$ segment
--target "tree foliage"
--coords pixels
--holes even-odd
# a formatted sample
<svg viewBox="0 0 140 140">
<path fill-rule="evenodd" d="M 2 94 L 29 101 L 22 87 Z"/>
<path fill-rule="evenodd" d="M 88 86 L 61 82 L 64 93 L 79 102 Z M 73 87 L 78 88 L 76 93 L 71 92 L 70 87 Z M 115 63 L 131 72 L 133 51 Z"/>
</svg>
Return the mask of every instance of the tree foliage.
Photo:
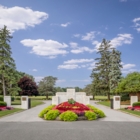
<svg viewBox="0 0 140 140">
<path fill-rule="evenodd" d="M 119 81 L 120 83 L 121 75 L 121 68 L 122 68 L 120 55 L 122 54 L 118 51 L 114 49 L 113 49 L 110 55 L 110 71 L 109 76 L 110 88 L 110 92 L 115 92 L 113 91 L 117 88 Z"/>
<path fill-rule="evenodd" d="M 5 25 L 4 28 L 0 29 L 0 78 L 2 89 L 3 95 L 5 95 L 14 90 L 14 91 L 18 90 L 18 88 L 14 77 L 15 75 L 15 71 L 16 69 L 14 60 L 11 56 L 12 52 L 11 53 L 11 48 L 9 44 L 12 37 L 10 34 L 10 32 Z"/>
<path fill-rule="evenodd" d="M 98 49 L 98 52 L 96 53 L 100 54 L 100 57 L 95 59 L 96 61 L 95 66 L 92 71 L 91 76 L 92 80 L 92 88 L 93 94 L 98 94 L 105 93 L 103 94 L 108 95 L 108 99 L 110 99 L 110 95 L 111 91 L 113 91 L 117 86 L 121 76 L 121 72 L 120 68 L 122 67 L 120 63 L 121 63 L 120 56 L 121 53 L 120 52 L 115 50 L 115 49 L 112 50 L 110 41 L 108 41 L 105 39 L 103 39 L 101 44 Z"/>
<path fill-rule="evenodd" d="M 37 88 L 38 88 L 35 82 L 30 78 L 26 76 L 23 77 L 23 79 L 22 77 L 18 83 L 18 85 L 21 89 L 20 93 L 18 94 L 23 95 L 32 96 L 33 95 L 37 96 L 38 95 L 38 91 Z"/>
<path fill-rule="evenodd" d="M 118 85 L 118 86 L 115 91 L 117 93 L 135 93 L 140 92 L 140 72 L 132 72 L 134 73 L 129 73 L 125 78 L 121 79 L 121 80 Z"/>
<path fill-rule="evenodd" d="M 40 88 L 38 88 L 40 95 L 43 94 L 41 95 L 46 95 L 46 97 L 48 100 L 48 96 L 49 94 L 53 94 L 55 91 L 55 86 L 54 88 L 57 78 L 52 76 L 48 76 L 46 77 L 45 77 L 39 82 L 38 87 Z"/>
</svg>

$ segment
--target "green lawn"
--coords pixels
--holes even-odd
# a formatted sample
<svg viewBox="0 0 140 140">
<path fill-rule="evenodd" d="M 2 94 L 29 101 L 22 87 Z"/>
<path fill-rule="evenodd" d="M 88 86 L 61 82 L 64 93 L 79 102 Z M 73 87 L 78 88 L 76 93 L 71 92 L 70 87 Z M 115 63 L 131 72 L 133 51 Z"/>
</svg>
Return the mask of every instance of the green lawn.
<svg viewBox="0 0 140 140">
<path fill-rule="evenodd" d="M 0 111 L 0 117 L 2 117 L 16 112 L 22 111 L 24 109 L 15 108 L 12 110 L 8 110 Z"/>
<path fill-rule="evenodd" d="M 40 100 L 31 100 L 31 108 L 41 104 L 42 104 L 44 103 Z M 20 100 L 16 100 L 11 103 L 13 105 L 21 105 L 21 101 Z"/>
<path fill-rule="evenodd" d="M 119 109 L 125 112 L 130 113 L 135 115 L 140 116 L 140 111 L 135 111 L 123 109 Z"/>
<path fill-rule="evenodd" d="M 31 108 L 36 106 L 39 105 L 43 104 L 43 102 L 39 100 L 32 100 L 31 103 Z"/>
<path fill-rule="evenodd" d="M 110 101 L 101 101 L 103 102 L 99 102 L 97 103 L 105 106 L 110 107 Z"/>
</svg>

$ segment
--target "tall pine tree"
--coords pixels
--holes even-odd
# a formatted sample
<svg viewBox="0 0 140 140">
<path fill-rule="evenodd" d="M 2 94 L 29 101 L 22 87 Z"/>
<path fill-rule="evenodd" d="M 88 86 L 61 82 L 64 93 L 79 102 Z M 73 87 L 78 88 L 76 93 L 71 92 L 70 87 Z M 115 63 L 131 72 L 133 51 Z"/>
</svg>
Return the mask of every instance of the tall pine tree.
<svg viewBox="0 0 140 140">
<path fill-rule="evenodd" d="M 15 71 L 15 63 L 12 57 L 11 58 L 12 51 L 11 53 L 11 48 L 9 44 L 10 40 L 13 37 L 10 35 L 10 31 L 7 28 L 5 25 L 4 28 L 0 29 L 0 77 L 2 85 L 3 95 L 5 96 L 8 90 L 8 88 L 9 84 L 13 83 L 11 81 L 13 80 L 11 80 L 13 76 L 12 72 L 13 72 L 14 69 Z"/>
<path fill-rule="evenodd" d="M 114 49 L 113 49 L 110 55 L 110 71 L 109 75 L 110 83 L 110 92 L 112 92 L 112 94 L 117 87 L 119 82 L 120 82 L 121 78 L 121 67 L 122 69 L 121 61 L 121 57 L 120 59 L 121 53 L 120 52 Z"/>
<path fill-rule="evenodd" d="M 91 77 L 92 78 L 94 79 L 94 73 L 98 73 L 98 74 L 100 81 L 100 92 L 103 92 L 108 95 L 108 99 L 110 99 L 110 91 L 109 80 L 110 64 L 110 52 L 111 46 L 110 41 L 108 41 L 105 39 L 103 39 L 101 44 L 98 49 L 98 53 L 99 53 L 101 57 L 99 58 L 94 59 L 97 60 L 96 65 L 95 63 L 95 67 L 92 72 Z"/>
</svg>

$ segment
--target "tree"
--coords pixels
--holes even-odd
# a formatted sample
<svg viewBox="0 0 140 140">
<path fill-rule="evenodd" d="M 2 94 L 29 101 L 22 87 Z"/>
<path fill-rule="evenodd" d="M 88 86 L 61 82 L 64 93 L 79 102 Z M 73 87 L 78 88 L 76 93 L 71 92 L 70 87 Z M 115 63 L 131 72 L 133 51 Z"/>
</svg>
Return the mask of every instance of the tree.
<svg viewBox="0 0 140 140">
<path fill-rule="evenodd" d="M 140 72 L 132 72 L 134 73 L 130 73 L 124 78 L 122 78 L 118 85 L 118 86 L 115 90 L 116 93 L 136 93 L 140 92 Z"/>
<path fill-rule="evenodd" d="M 103 39 L 101 44 L 98 49 L 98 53 L 102 56 L 99 58 L 94 59 L 98 61 L 95 64 L 95 68 L 93 68 L 93 70 L 91 74 L 91 78 L 94 79 L 94 73 L 98 73 L 98 76 L 101 76 L 99 77 L 100 81 L 100 90 L 103 90 L 108 96 L 109 101 L 110 99 L 110 90 L 109 83 L 110 85 L 109 81 L 110 65 L 110 52 L 111 46 L 110 41 L 108 41 L 104 39 Z"/>
<path fill-rule="evenodd" d="M 92 90 L 92 84 L 88 84 L 88 86 L 87 84 L 83 90 L 85 92 L 86 92 L 87 95 L 91 95 L 92 93 L 91 88 Z"/>
<path fill-rule="evenodd" d="M 38 95 L 38 91 L 37 88 L 38 88 L 35 82 L 30 78 L 26 76 L 23 77 L 23 79 L 22 77 L 18 83 L 18 85 L 21 89 L 20 93 L 18 94 L 22 95 L 26 95 L 30 96 L 34 95 L 37 96 Z"/>
<path fill-rule="evenodd" d="M 39 89 L 38 89 L 40 94 L 42 94 L 46 95 L 47 100 L 48 99 L 48 95 L 51 94 L 53 94 L 55 91 L 54 85 L 55 85 L 57 78 L 52 76 L 48 76 L 46 77 L 45 77 L 40 81 L 38 85 Z"/>
<path fill-rule="evenodd" d="M 10 45 L 8 43 L 11 41 L 9 40 L 13 37 L 10 34 L 10 32 L 5 25 L 4 28 L 0 29 L 0 78 L 2 86 L 3 95 L 5 96 L 7 94 L 8 88 L 8 84 L 11 84 L 12 82 L 12 80 L 11 80 L 13 77 L 13 72 L 16 68 L 15 69 L 15 64 L 14 60 L 11 56 L 12 52 L 11 51 Z"/>
<path fill-rule="evenodd" d="M 110 55 L 110 71 L 109 75 L 110 87 L 110 91 L 113 92 L 115 92 L 113 91 L 117 88 L 119 81 L 120 83 L 121 75 L 121 68 L 122 68 L 120 56 L 122 54 L 120 52 L 115 50 L 116 49 L 113 49 Z"/>
</svg>

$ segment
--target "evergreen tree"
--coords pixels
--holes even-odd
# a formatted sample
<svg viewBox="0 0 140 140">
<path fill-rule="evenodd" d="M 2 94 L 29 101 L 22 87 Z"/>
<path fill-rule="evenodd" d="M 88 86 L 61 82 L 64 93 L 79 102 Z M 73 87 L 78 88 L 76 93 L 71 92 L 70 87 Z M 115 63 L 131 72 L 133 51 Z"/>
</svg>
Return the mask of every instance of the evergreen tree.
<svg viewBox="0 0 140 140">
<path fill-rule="evenodd" d="M 110 71 L 109 75 L 110 83 L 110 91 L 113 92 L 114 92 L 115 88 L 117 88 L 119 81 L 120 83 L 121 75 L 121 68 L 122 68 L 120 55 L 122 54 L 118 51 L 114 49 L 113 49 L 110 55 Z"/>
<path fill-rule="evenodd" d="M 11 56 L 12 52 L 11 51 L 10 45 L 9 44 L 10 40 L 12 37 L 10 34 L 10 32 L 5 25 L 4 28 L 0 29 L 0 78 L 2 86 L 3 95 L 5 96 L 7 93 L 9 84 L 12 83 L 13 73 L 10 72 L 13 72 L 15 69 L 15 63 L 12 57 Z"/>
<path fill-rule="evenodd" d="M 94 79 L 94 73 L 98 73 L 98 74 L 100 81 L 100 92 L 103 91 L 104 91 L 104 93 L 108 95 L 108 99 L 110 100 L 110 90 L 109 83 L 110 85 L 109 80 L 110 64 L 110 52 L 111 46 L 110 41 L 108 41 L 105 39 L 104 38 L 101 44 L 98 49 L 98 53 L 102 56 L 99 58 L 94 59 L 97 60 L 96 65 L 95 63 L 95 67 L 92 72 L 91 77 L 92 78 Z"/>
</svg>

